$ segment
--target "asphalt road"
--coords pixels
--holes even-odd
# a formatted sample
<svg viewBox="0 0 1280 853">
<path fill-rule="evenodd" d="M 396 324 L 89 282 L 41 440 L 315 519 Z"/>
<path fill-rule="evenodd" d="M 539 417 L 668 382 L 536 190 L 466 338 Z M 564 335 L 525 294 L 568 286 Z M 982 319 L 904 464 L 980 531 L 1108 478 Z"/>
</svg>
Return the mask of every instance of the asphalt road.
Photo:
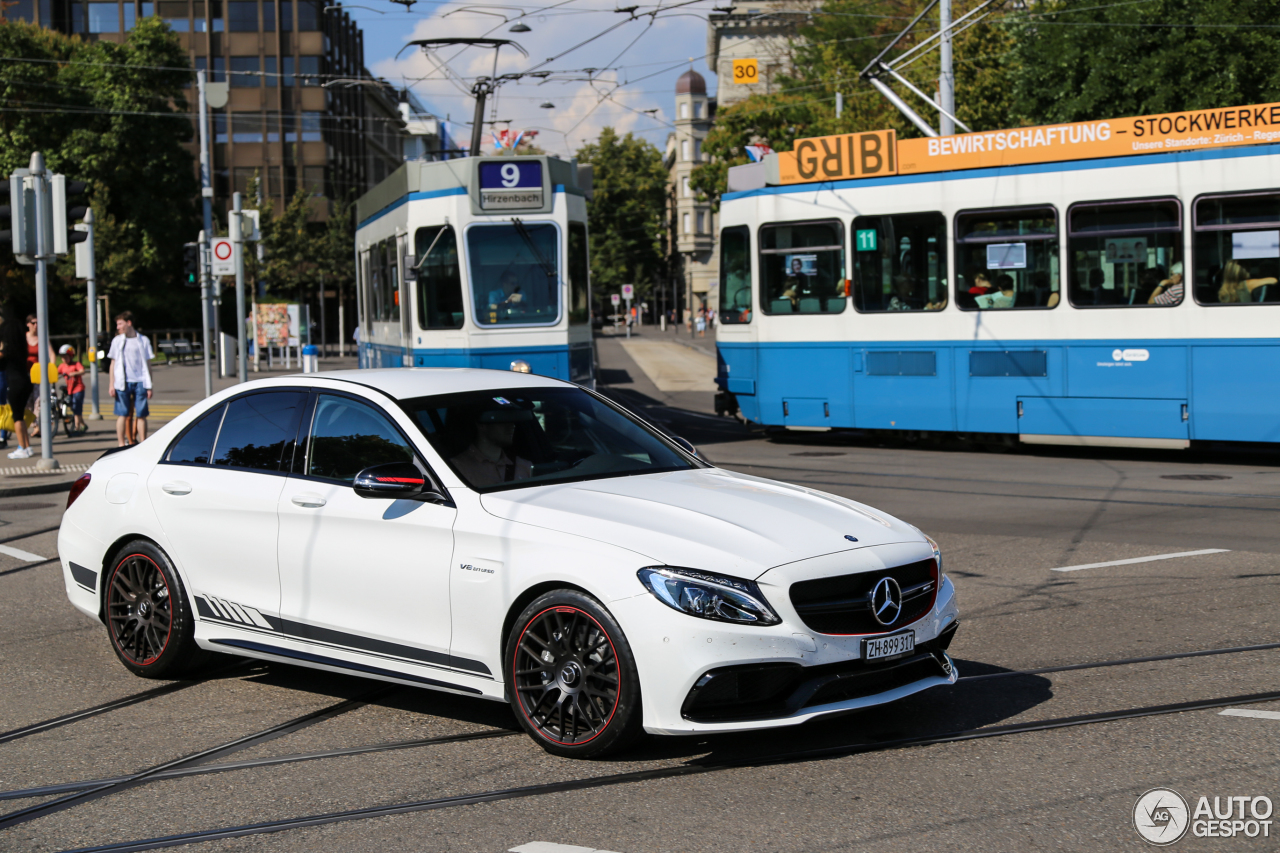
<svg viewBox="0 0 1280 853">
<path fill-rule="evenodd" d="M 930 449 L 808 433 L 777 440 L 710 414 L 709 394 L 658 391 L 615 342 L 605 340 L 600 351 L 614 397 L 691 440 L 718 465 L 853 497 L 908 520 L 937 538 L 960 597 L 962 624 L 952 649 L 962 681 L 889 706 L 784 731 L 691 739 L 654 739 L 607 761 L 573 762 L 547 756 L 531 744 L 502 705 L 274 665 L 230 665 L 205 680 L 172 684 L 136 680 L 116 662 L 103 629 L 67 605 L 53 558 L 61 496 L 0 499 L 0 798 L 0 817 L 115 780 L 117 784 L 57 811 L 0 831 L 0 850 L 55 852 L 285 821 L 281 831 L 199 842 L 199 851 L 503 851 L 535 841 L 613 851 L 909 851 L 1137 850 L 1146 848 L 1131 824 L 1135 800 L 1148 789 L 1167 785 L 1187 797 L 1265 796 L 1280 802 L 1280 719 L 1222 715 L 1223 709 L 1280 712 L 1280 674 L 1280 536 L 1280 458 L 1259 456 Z M 1187 835 L 1175 850 L 1276 850 L 1275 838 L 1195 838 Z M 126 705 L 16 737 L 2 734 L 162 687 Z M 193 755 L 160 776 L 132 777 Z"/>
</svg>

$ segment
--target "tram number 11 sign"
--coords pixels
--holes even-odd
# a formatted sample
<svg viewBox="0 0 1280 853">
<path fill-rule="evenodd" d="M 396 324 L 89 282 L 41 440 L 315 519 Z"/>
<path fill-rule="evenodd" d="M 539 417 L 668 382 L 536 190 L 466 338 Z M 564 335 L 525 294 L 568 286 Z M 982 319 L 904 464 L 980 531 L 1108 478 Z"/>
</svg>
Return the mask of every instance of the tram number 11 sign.
<svg viewBox="0 0 1280 853">
<path fill-rule="evenodd" d="M 487 161 L 479 164 L 480 198 L 480 208 L 488 210 L 498 210 L 540 208 L 544 205 L 542 166 L 541 161 L 510 158 L 499 161 Z"/>
</svg>

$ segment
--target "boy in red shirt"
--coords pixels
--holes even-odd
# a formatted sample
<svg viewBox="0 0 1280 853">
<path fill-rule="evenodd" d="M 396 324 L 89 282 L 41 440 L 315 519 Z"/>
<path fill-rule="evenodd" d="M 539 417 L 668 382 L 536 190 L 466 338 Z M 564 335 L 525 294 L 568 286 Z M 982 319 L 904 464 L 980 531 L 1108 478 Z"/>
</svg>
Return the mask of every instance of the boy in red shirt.
<svg viewBox="0 0 1280 853">
<path fill-rule="evenodd" d="M 86 368 L 76 360 L 76 351 L 74 347 L 68 344 L 61 347 L 59 353 L 62 358 L 62 363 L 58 365 L 58 371 L 60 378 L 65 379 L 71 407 L 74 417 L 74 426 L 77 432 L 87 431 L 82 415 L 85 387 L 83 376 Z"/>
</svg>

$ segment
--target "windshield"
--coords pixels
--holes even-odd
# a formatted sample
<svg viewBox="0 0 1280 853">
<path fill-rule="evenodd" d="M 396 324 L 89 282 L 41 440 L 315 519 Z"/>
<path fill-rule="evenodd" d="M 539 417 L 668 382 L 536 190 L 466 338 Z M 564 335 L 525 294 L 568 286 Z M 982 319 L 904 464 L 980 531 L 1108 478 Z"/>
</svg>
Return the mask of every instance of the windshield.
<svg viewBox="0 0 1280 853">
<path fill-rule="evenodd" d="M 479 492 L 561 482 L 691 469 L 699 466 L 650 429 L 594 395 L 577 388 L 551 387 L 462 393 L 410 399 L 403 404 L 435 448 L 464 482 Z"/>
<path fill-rule="evenodd" d="M 525 223 L 517 219 L 510 223 L 473 226 L 467 232 L 468 253 L 475 321 L 482 326 L 541 324 L 556 323 L 559 313 L 559 269 L 558 230 L 551 223 Z"/>
</svg>

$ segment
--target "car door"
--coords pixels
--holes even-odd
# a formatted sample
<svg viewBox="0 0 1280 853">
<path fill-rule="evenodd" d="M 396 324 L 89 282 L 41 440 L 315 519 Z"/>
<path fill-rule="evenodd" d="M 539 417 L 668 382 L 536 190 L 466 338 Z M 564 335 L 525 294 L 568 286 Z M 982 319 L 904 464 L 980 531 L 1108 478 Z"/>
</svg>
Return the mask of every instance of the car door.
<svg viewBox="0 0 1280 853">
<path fill-rule="evenodd" d="M 358 471 L 375 464 L 412 461 L 431 476 L 390 414 L 364 399 L 337 393 L 317 393 L 304 456 L 279 497 L 280 534 L 278 547 L 285 630 L 301 638 L 395 659 L 438 666 L 453 666 L 448 654 L 451 633 L 448 584 L 456 509 L 451 505 L 404 499 L 370 499 L 357 496 L 351 486 Z"/>
<path fill-rule="evenodd" d="M 261 616 L 279 613 L 279 576 L 277 564 L 277 500 L 283 489 L 309 394 L 298 389 L 250 393 L 233 399 L 204 416 L 179 436 L 147 480 L 151 499 L 175 560 L 184 570 L 194 606 L 201 617 L 266 628 L 269 624 Z"/>
</svg>

